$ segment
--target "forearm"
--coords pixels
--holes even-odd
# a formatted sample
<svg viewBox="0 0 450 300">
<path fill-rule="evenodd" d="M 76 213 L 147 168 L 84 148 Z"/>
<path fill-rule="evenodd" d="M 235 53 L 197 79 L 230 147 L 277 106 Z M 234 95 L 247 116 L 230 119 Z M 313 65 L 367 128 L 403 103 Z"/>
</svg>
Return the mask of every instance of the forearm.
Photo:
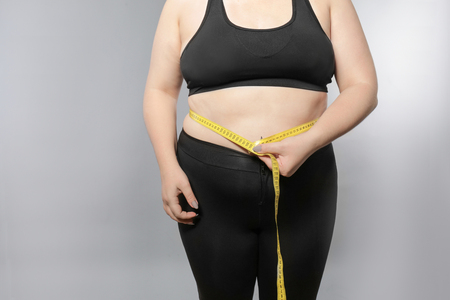
<svg viewBox="0 0 450 300">
<path fill-rule="evenodd" d="M 176 157 L 176 107 L 177 99 L 162 91 L 155 89 L 146 89 L 143 104 L 143 111 L 144 119 L 148 133 L 152 143 L 161 173 L 163 173 L 178 165 Z"/>
<path fill-rule="evenodd" d="M 374 110 L 378 103 L 377 96 L 377 88 L 376 84 L 363 83 L 359 83 L 346 88 L 326 110 L 315 124 L 308 132 L 314 143 L 315 150 L 319 149 L 333 141 L 351 130 L 361 122 Z"/>
</svg>

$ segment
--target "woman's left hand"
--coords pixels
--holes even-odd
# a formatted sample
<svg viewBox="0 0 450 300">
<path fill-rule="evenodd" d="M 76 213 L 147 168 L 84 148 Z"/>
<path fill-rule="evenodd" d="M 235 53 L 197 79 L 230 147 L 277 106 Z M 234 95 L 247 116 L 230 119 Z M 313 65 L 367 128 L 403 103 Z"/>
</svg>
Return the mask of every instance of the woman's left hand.
<svg viewBox="0 0 450 300">
<path fill-rule="evenodd" d="M 312 139 L 312 137 L 305 132 L 299 135 L 287 138 L 279 142 L 264 144 L 260 144 L 261 149 L 254 148 L 255 151 L 262 154 L 267 153 L 273 154 L 278 161 L 280 173 L 282 176 L 289 177 L 293 175 L 306 160 L 310 156 L 317 150 L 316 146 Z M 272 170 L 272 165 L 271 158 L 267 155 L 258 157 Z"/>
</svg>

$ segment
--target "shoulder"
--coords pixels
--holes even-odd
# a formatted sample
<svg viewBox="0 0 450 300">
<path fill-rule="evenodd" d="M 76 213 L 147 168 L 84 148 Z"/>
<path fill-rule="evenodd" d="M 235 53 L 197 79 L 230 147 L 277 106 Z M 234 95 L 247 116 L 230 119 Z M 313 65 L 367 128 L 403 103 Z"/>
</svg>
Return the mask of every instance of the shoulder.
<svg viewBox="0 0 450 300">
<path fill-rule="evenodd" d="M 330 7 L 334 7 L 342 5 L 347 5 L 352 4 L 352 1 L 350 0 L 323 0 L 329 3 Z"/>
<path fill-rule="evenodd" d="M 190 22 L 197 17 L 203 15 L 207 5 L 208 0 L 166 0 L 161 14 L 161 18 L 165 19 L 169 19 L 178 23 L 178 24 L 183 23 Z"/>
<path fill-rule="evenodd" d="M 351 0 L 324 0 L 324 1 L 328 2 L 329 8 L 330 8 L 330 12 L 331 18 L 335 12 L 341 13 L 345 13 L 345 12 L 354 14 L 355 10 L 353 4 Z"/>
<path fill-rule="evenodd" d="M 180 23 L 195 11 L 196 7 L 203 2 L 204 2 L 209 0 L 165 0 L 159 19 L 159 23 L 161 27 L 178 27 Z"/>
<path fill-rule="evenodd" d="M 183 15 L 201 7 L 207 6 L 206 5 L 208 1 L 209 0 L 166 0 L 164 5 L 163 12 L 165 11 L 170 14 L 172 15 L 176 15 L 179 17 L 183 16 Z"/>
<path fill-rule="evenodd" d="M 332 16 L 332 12 L 335 11 L 343 11 L 354 10 L 354 8 L 353 4 L 351 0 L 304 0 L 310 2 L 312 6 L 315 6 L 320 7 L 329 11 L 330 15 L 331 18 Z"/>
<path fill-rule="evenodd" d="M 166 0 L 164 4 L 163 9 L 161 15 L 164 16 L 169 16 L 173 17 L 175 16 L 179 16 L 181 10 L 180 6 L 186 4 L 184 3 L 188 1 L 186 0 Z"/>
<path fill-rule="evenodd" d="M 190 6 L 188 5 L 194 2 L 198 2 L 200 0 L 166 0 L 163 7 L 161 14 L 161 18 L 175 19 L 178 21 L 179 19 L 182 15 L 184 10 Z"/>
</svg>

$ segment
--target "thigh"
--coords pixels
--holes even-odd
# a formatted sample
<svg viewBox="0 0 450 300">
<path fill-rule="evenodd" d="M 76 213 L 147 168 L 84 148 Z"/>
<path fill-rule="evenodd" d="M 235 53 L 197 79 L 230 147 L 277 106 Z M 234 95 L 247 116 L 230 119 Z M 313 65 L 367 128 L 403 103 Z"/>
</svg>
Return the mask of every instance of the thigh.
<svg viewBox="0 0 450 300">
<path fill-rule="evenodd" d="M 316 152 L 304 163 L 294 175 L 288 178 L 284 177 L 280 178 L 280 197 L 278 219 L 281 251 L 284 265 L 284 276 L 287 299 L 312 300 L 316 299 L 331 242 L 335 218 L 337 194 L 337 173 L 333 149 L 331 143 Z M 261 262 L 260 271 L 258 278 L 261 300 L 276 299 L 276 268 L 277 264 L 276 249 L 276 229 L 270 228 L 261 237 L 261 246 L 260 250 Z"/>
<path fill-rule="evenodd" d="M 203 148 L 196 150 L 189 145 L 179 145 L 177 156 L 181 166 L 189 178 L 193 191 L 199 201 L 198 218 L 193 225 L 179 224 L 179 230 L 198 288 L 200 299 L 205 300 L 236 299 L 248 300 L 252 299 L 257 270 L 258 248 L 256 227 L 258 223 L 258 204 L 260 183 L 258 175 L 248 163 L 246 155 L 242 156 L 232 152 L 227 153 L 226 149 L 217 148 L 207 144 L 198 143 L 198 147 Z M 185 199 L 181 197 L 180 202 L 188 209 Z"/>
</svg>

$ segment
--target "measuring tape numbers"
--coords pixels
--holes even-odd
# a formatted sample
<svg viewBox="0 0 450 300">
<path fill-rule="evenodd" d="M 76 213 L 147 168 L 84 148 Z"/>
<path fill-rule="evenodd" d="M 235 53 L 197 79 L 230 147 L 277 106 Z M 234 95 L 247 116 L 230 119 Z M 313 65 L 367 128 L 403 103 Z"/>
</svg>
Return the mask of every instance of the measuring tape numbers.
<svg viewBox="0 0 450 300">
<path fill-rule="evenodd" d="M 260 140 L 252 142 L 229 130 L 201 116 L 190 110 L 189 115 L 193 120 L 206 127 L 245 149 L 249 152 L 259 156 L 268 156 L 271 158 L 272 166 L 273 182 L 275 193 L 275 220 L 277 236 L 277 255 L 278 259 L 277 270 L 277 300 L 287 300 L 284 282 L 283 267 L 283 262 L 281 252 L 279 237 L 277 215 L 278 217 L 278 206 L 280 194 L 279 178 L 280 180 L 279 166 L 278 162 L 273 154 L 269 153 L 262 153 L 254 152 L 253 148 L 258 145 L 280 141 L 288 137 L 294 136 L 307 131 L 316 123 L 318 119 L 312 121 L 295 127 Z"/>
</svg>

